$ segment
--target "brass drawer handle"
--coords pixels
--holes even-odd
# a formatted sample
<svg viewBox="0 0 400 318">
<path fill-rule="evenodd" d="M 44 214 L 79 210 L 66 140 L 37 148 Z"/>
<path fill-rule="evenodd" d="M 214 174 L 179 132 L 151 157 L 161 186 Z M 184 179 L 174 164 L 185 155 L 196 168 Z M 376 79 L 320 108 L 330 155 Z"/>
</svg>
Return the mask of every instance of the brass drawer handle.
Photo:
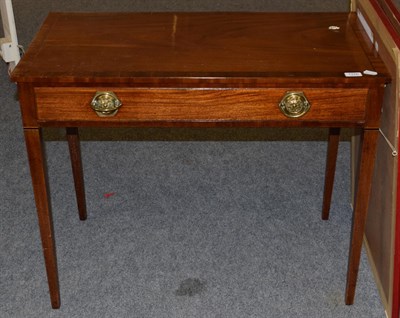
<svg viewBox="0 0 400 318">
<path fill-rule="evenodd" d="M 298 92 L 288 91 L 284 96 L 279 104 L 279 108 L 284 115 L 291 118 L 295 118 L 300 117 L 306 114 L 309 110 L 311 106 L 303 92 Z"/>
<path fill-rule="evenodd" d="M 98 116 L 103 117 L 108 117 L 115 116 L 115 115 L 118 111 L 118 110 L 122 105 L 121 101 L 118 98 L 115 93 L 106 91 L 100 92 L 102 91 L 97 91 L 91 102 L 91 106 Z"/>
</svg>

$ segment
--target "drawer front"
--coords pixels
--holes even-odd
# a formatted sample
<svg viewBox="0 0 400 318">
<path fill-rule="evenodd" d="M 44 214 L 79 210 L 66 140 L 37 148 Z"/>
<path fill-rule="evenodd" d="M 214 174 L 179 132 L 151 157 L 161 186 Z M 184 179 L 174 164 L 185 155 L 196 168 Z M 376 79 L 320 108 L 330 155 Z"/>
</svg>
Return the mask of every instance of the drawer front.
<svg viewBox="0 0 400 318">
<path fill-rule="evenodd" d="M 243 88 L 233 89 L 212 89 L 128 88 L 59 88 L 35 87 L 37 116 L 39 122 L 98 122 L 161 122 L 264 122 L 268 121 L 279 122 L 333 122 L 360 123 L 364 122 L 368 91 L 367 89 L 320 89 L 307 89 L 302 92 L 310 104 L 310 108 L 303 116 L 291 118 L 284 114 L 278 105 L 289 89 L 247 89 Z M 115 116 L 105 117 L 99 117 L 91 107 L 91 103 L 97 91 L 112 91 L 122 104 Z"/>
</svg>

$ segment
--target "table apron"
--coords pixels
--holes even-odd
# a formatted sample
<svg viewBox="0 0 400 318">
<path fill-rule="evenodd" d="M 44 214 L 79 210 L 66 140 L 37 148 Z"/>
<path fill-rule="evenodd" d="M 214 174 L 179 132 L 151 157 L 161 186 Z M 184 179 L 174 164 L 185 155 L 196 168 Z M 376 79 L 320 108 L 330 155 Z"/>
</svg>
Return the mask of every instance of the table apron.
<svg viewBox="0 0 400 318">
<path fill-rule="evenodd" d="M 191 126 L 224 125 L 255 126 L 361 126 L 365 121 L 369 90 L 365 88 L 308 88 L 303 90 L 287 88 L 235 88 L 231 89 L 203 88 L 124 88 L 102 87 L 35 87 L 34 91 L 37 122 L 44 126 L 73 124 L 77 126 L 142 126 Z M 302 92 L 310 104 L 310 110 L 300 117 L 294 118 L 287 117 L 279 108 L 279 104 L 287 92 Z M 107 117 L 99 117 L 91 106 L 91 101 L 97 92 L 113 92 L 123 104 L 115 116 Z"/>
</svg>

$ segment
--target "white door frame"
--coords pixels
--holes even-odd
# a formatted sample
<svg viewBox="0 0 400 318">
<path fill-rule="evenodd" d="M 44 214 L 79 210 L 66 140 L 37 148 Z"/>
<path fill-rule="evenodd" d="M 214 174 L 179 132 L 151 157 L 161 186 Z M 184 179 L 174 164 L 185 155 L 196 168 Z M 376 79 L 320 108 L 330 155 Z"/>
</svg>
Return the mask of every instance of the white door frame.
<svg viewBox="0 0 400 318">
<path fill-rule="evenodd" d="M 20 53 L 17 36 L 13 11 L 12 4 L 11 0 L 0 0 L 1 15 L 4 33 L 4 38 L 0 38 L 0 54 L 3 59 L 6 63 L 9 63 L 10 71 L 16 66 L 20 59 Z"/>
</svg>

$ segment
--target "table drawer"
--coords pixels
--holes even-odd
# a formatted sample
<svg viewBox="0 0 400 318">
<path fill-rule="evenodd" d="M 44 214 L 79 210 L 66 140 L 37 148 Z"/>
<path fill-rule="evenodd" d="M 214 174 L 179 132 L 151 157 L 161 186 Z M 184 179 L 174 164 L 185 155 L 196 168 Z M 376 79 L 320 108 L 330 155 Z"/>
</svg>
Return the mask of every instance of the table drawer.
<svg viewBox="0 0 400 318">
<path fill-rule="evenodd" d="M 199 89 L 187 88 L 181 89 L 159 88 L 109 88 L 105 87 L 87 88 L 79 88 L 39 87 L 35 89 L 38 122 L 125 122 L 219 122 L 284 121 L 355 122 L 359 123 L 365 121 L 365 109 L 367 102 L 368 88 L 340 89 L 325 88 L 307 89 L 302 92 L 309 102 L 310 108 L 304 115 L 294 118 L 289 117 L 283 113 L 279 106 L 282 99 L 288 91 L 298 92 L 298 90 L 282 89 L 247 89 L 243 88 L 233 89 Z M 99 117 L 90 105 L 97 91 L 112 91 L 118 98 L 122 105 L 114 116 Z"/>
</svg>

